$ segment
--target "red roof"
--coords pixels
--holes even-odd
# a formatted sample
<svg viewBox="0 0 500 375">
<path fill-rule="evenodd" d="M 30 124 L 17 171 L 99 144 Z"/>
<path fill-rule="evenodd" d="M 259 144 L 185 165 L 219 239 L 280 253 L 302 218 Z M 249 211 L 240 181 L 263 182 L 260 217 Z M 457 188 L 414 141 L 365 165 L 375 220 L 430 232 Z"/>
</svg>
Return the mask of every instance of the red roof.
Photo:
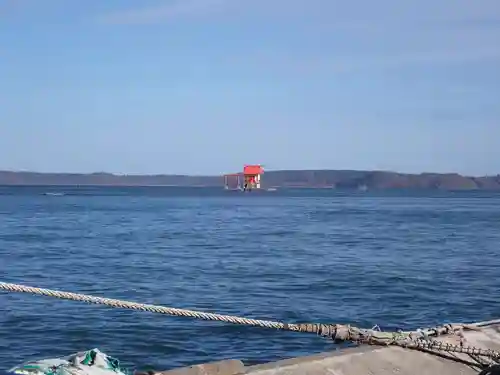
<svg viewBox="0 0 500 375">
<path fill-rule="evenodd" d="M 264 173 L 264 172 L 263 168 L 259 165 L 245 165 L 244 168 L 244 172 L 242 172 L 246 175 L 259 175 Z"/>
</svg>

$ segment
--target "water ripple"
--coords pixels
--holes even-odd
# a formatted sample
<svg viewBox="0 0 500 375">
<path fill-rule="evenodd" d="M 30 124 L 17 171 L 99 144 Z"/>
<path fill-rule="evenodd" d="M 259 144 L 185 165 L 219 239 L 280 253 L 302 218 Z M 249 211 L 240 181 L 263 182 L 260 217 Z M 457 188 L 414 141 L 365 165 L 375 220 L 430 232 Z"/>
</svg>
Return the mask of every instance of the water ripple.
<svg viewBox="0 0 500 375">
<path fill-rule="evenodd" d="M 50 190 L 66 193 L 60 196 L 44 195 L 42 188 L 1 189 L 0 194 L 0 272 L 1 280 L 143 302 L 277 320 L 337 322 L 368 326 L 378 324 L 384 328 L 412 328 L 450 321 L 483 320 L 500 316 L 500 305 L 495 297 L 500 287 L 500 260 L 497 249 L 500 238 L 500 196 L 461 193 L 425 195 L 387 193 L 353 194 L 319 191 L 274 192 L 268 195 L 241 195 L 201 189 L 145 188 L 136 189 L 84 188 L 80 190 L 60 187 Z M 31 296 L 0 293 L 0 367 L 6 368 L 30 358 L 56 356 L 96 347 L 124 360 L 126 365 L 143 368 L 166 369 L 182 365 L 227 358 L 239 358 L 248 363 L 256 363 L 332 349 L 332 343 L 312 336 L 181 319 Z"/>
</svg>

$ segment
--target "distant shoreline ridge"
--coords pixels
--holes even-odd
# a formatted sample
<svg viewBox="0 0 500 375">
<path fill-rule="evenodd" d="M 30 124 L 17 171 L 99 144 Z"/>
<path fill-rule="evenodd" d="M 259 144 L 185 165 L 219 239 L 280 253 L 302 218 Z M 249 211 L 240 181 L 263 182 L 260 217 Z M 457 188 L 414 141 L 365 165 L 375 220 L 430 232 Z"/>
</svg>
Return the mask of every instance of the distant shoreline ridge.
<svg viewBox="0 0 500 375">
<path fill-rule="evenodd" d="M 500 175 L 475 177 L 462 175 L 457 173 L 427 173 L 413 174 L 385 171 L 339 170 L 276 170 L 265 172 L 262 181 L 263 188 L 276 187 L 330 188 L 347 189 L 420 189 L 455 190 L 500 190 Z M 0 185 L 9 186 L 17 185 L 22 186 L 52 186 L 56 185 L 85 186 L 140 186 L 215 187 L 224 185 L 223 176 L 170 175 L 164 174 L 151 175 L 115 174 L 102 172 L 92 173 L 55 173 L 12 171 L 0 171 Z"/>
</svg>

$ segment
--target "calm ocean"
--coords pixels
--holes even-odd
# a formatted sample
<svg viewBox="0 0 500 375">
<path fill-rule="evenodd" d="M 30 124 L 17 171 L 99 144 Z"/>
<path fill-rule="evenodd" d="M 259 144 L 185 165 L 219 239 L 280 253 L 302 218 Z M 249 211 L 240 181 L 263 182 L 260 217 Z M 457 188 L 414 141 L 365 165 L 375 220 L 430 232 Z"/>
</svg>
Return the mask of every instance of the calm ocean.
<svg viewBox="0 0 500 375">
<path fill-rule="evenodd" d="M 500 194 L 488 193 L 399 192 L 375 193 L 371 192 L 343 193 L 332 190 L 287 190 L 245 194 L 214 189 L 190 188 L 130 188 L 0 187 L 0 281 L 11 282 L 155 304 L 292 322 L 307 321 L 348 323 L 368 327 L 378 324 L 383 328 L 414 328 L 447 322 L 485 320 L 500 317 Z M 59 356 L 94 347 L 120 359 L 126 366 L 162 370 L 178 366 L 227 358 L 235 358 L 254 363 L 330 350 L 334 347 L 325 339 L 307 335 L 197 321 L 141 312 L 128 311 L 28 295 L 8 294 L 0 291 L 0 368 L 4 369 L 29 359 Z"/>
</svg>

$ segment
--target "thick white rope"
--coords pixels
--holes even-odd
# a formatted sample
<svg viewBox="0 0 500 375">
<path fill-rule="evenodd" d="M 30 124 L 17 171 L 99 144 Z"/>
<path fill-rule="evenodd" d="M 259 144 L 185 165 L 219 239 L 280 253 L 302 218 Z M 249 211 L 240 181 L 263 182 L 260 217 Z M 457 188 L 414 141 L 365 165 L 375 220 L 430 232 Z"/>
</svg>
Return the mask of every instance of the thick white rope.
<svg viewBox="0 0 500 375">
<path fill-rule="evenodd" d="M 240 325 L 257 326 L 267 328 L 284 329 L 284 324 L 279 322 L 251 319 L 234 316 L 211 313 L 153 305 L 132 302 L 115 299 L 105 298 L 87 295 L 47 289 L 32 287 L 22 285 L 0 282 L 0 289 L 12 292 L 26 293 L 57 298 L 61 299 L 86 302 L 92 304 L 98 304 L 116 308 L 120 308 L 144 311 L 182 317 L 189 317 L 203 320 L 218 321 Z"/>
<path fill-rule="evenodd" d="M 364 329 L 337 324 L 297 323 L 286 323 L 274 321 L 253 319 L 235 316 L 189 310 L 126 301 L 47 289 L 32 287 L 4 282 L 0 282 L 0 289 L 10 292 L 25 293 L 109 306 L 110 307 L 152 312 L 181 317 L 189 317 L 197 319 L 224 322 L 234 324 L 252 326 L 290 331 L 315 333 L 332 339 L 337 342 L 346 341 L 376 345 L 394 345 L 414 349 L 430 349 L 486 356 L 495 360 L 500 360 L 500 352 L 478 348 L 446 344 L 429 338 L 442 335 L 459 333 L 464 330 L 476 330 L 489 325 L 500 323 L 500 320 L 495 320 L 470 324 L 449 324 L 423 330 L 404 332 L 383 332 L 373 329 Z"/>
</svg>

